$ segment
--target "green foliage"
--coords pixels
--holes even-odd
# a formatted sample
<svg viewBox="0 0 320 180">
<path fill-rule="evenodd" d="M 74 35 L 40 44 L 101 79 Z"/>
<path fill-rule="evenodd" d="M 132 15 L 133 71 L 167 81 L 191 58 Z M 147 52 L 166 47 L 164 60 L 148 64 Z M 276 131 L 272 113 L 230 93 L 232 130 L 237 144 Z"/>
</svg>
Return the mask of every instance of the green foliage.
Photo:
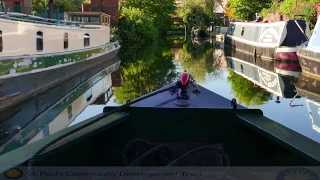
<svg viewBox="0 0 320 180">
<path fill-rule="evenodd" d="M 255 15 L 255 13 L 259 13 L 263 8 L 267 8 L 271 7 L 272 3 L 272 1 L 270 0 L 258 0 L 260 1 L 254 0 L 228 0 L 228 7 L 233 10 L 233 18 L 235 18 L 241 20 L 248 20 L 250 21 L 254 19 Z"/>
<path fill-rule="evenodd" d="M 206 29 L 207 26 L 210 26 L 211 22 L 215 17 L 215 15 L 213 12 L 213 8 L 215 7 L 215 3 L 216 1 L 209 0 L 205 0 L 204 2 L 200 0 L 185 0 L 184 2 L 184 6 L 179 9 L 179 16 L 183 18 L 184 23 L 186 23 L 188 28 L 188 31 L 190 31 L 192 26 L 198 26 L 202 28 L 202 29 Z"/>
<path fill-rule="evenodd" d="M 68 12 L 75 11 L 81 11 L 82 4 L 89 0 L 54 0 L 54 5 L 53 3 L 54 9 L 59 9 L 59 10 Z M 48 7 L 48 1 L 50 0 L 32 0 L 34 10 L 45 9 Z"/>
<path fill-rule="evenodd" d="M 135 45 L 137 44 L 130 46 L 124 46 L 120 49 L 119 56 L 122 62 L 121 68 L 122 80 L 122 86 L 118 88 L 115 88 L 114 93 L 116 98 L 115 102 L 119 104 L 123 104 L 129 99 L 134 99 L 151 92 L 171 83 L 176 79 L 178 75 L 175 71 L 175 66 L 172 60 L 173 58 L 170 47 L 160 44 L 147 44 Z"/>
<path fill-rule="evenodd" d="M 231 84 L 231 87 L 233 92 L 237 98 L 240 104 L 241 103 L 245 103 L 246 106 L 254 106 L 261 105 L 268 101 L 272 94 L 259 87 L 255 86 L 252 82 L 237 74 L 231 70 L 229 70 L 229 75 L 228 80 Z"/>
<path fill-rule="evenodd" d="M 119 24 L 118 32 L 121 39 L 126 42 L 136 42 L 153 41 L 157 38 L 158 32 L 156 28 L 154 27 L 153 23 L 153 19 L 145 14 L 141 11 L 139 9 L 130 7 L 132 8 L 122 8 L 121 13 Z"/>
<path fill-rule="evenodd" d="M 278 0 L 273 0 L 270 7 L 266 7 L 261 10 L 260 14 L 263 16 L 265 16 L 271 13 L 277 12 L 279 8 L 280 4 L 279 4 Z"/>
<path fill-rule="evenodd" d="M 168 30 L 173 22 L 172 23 L 172 18 L 169 16 L 174 13 L 175 9 L 175 7 L 174 0 L 120 0 L 120 10 L 121 12 L 123 8 L 135 8 L 141 10 L 144 14 L 144 15 L 149 17 L 153 19 L 153 24 L 158 31 L 163 34 L 164 33 Z"/>
<path fill-rule="evenodd" d="M 299 0 L 298 7 L 297 9 L 296 4 L 296 0 L 284 0 L 281 4 L 279 8 L 279 12 L 280 12 L 287 16 L 291 18 L 294 15 L 303 15 L 302 17 L 298 17 L 295 19 L 303 19 L 311 23 L 311 28 L 313 28 L 316 22 L 316 11 L 314 6 L 316 2 L 320 2 L 320 0 Z"/>
</svg>

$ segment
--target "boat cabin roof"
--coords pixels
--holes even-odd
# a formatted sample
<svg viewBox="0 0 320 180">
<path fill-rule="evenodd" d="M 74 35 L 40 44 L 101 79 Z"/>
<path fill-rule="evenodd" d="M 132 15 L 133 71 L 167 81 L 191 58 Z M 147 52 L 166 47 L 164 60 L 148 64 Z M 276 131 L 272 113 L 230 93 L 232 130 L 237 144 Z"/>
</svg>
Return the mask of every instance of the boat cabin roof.
<svg viewBox="0 0 320 180">
<path fill-rule="evenodd" d="M 107 14 L 100 12 L 68 12 L 68 21 L 76 21 L 82 23 L 80 24 L 95 25 L 110 25 L 110 18 L 111 16 Z"/>
</svg>

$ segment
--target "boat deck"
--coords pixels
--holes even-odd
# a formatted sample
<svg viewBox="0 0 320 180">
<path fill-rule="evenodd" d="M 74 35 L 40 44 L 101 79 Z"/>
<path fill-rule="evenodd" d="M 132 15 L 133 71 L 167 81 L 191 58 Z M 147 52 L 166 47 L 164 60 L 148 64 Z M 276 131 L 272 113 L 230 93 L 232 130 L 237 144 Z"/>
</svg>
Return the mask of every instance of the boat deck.
<svg viewBox="0 0 320 180">
<path fill-rule="evenodd" d="M 181 107 L 176 105 L 175 102 L 177 99 L 176 94 L 172 94 L 169 92 L 164 92 L 159 94 L 155 96 L 150 97 L 142 101 L 136 103 L 131 106 L 134 107 L 154 107 L 175 108 L 209 108 L 220 109 L 231 108 L 231 100 L 227 102 L 226 98 L 223 97 L 199 85 L 199 89 L 201 93 L 197 95 L 192 93 L 193 88 L 189 88 L 189 93 L 190 105 L 187 107 Z M 248 109 L 238 104 L 237 108 L 240 109 Z M 166 88 L 170 86 L 167 86 L 163 88 Z"/>
</svg>

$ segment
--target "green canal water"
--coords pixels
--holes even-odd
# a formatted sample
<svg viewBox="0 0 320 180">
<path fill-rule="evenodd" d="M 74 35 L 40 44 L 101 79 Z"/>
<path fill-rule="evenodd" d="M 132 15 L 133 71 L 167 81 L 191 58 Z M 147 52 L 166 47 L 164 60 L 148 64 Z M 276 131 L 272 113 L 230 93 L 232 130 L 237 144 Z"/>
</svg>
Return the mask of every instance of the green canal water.
<svg viewBox="0 0 320 180">
<path fill-rule="evenodd" d="M 51 111 L 44 112 L 35 119 L 29 121 L 39 121 L 44 118 L 43 122 L 32 122 L 38 124 L 37 129 L 30 129 L 30 123 L 21 128 L 18 121 L 9 121 L 4 124 L 0 125 L 0 155 L 11 150 L 47 136 L 66 127 L 71 126 L 88 118 L 101 113 L 105 105 L 100 103 L 87 103 L 84 108 L 76 105 L 81 101 L 81 97 L 90 97 L 86 94 L 93 94 L 89 87 L 93 87 L 100 92 L 94 96 L 114 94 L 105 106 L 111 106 L 123 104 L 130 99 L 134 99 L 158 89 L 177 80 L 181 72 L 186 70 L 196 78 L 197 83 L 214 92 L 230 100 L 235 97 L 239 103 L 250 108 L 258 108 L 262 110 L 265 116 L 290 128 L 320 143 L 320 117 L 318 112 L 319 106 L 315 103 L 308 103 L 311 99 L 307 99 L 303 97 L 295 99 L 293 103 L 299 106 L 291 106 L 289 105 L 292 98 L 281 98 L 277 100 L 277 95 L 260 87 L 250 80 L 232 71 L 228 66 L 228 62 L 224 57 L 223 43 L 208 39 L 204 40 L 191 40 L 173 36 L 168 37 L 166 41 L 152 44 L 131 44 L 123 45 L 119 52 L 118 56 L 121 61 L 120 67 L 121 79 L 121 85 L 118 87 L 114 87 L 106 92 L 106 80 L 97 80 L 92 83 L 85 84 L 72 93 L 66 96 L 66 100 L 62 101 Z M 18 132 L 11 129 L 18 128 L 21 133 L 25 129 L 29 128 L 29 130 L 23 133 L 14 134 L 9 138 L 9 134 Z M 62 116 L 63 112 L 69 116 Z"/>
</svg>

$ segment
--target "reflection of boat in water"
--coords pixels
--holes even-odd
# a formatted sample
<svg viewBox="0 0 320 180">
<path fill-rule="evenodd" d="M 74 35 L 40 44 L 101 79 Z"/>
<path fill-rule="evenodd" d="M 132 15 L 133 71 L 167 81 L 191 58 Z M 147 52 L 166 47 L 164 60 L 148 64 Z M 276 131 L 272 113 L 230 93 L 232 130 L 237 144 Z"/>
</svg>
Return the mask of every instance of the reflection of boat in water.
<svg viewBox="0 0 320 180">
<path fill-rule="evenodd" d="M 17 13 L 0 14 L 0 81 L 0 111 L 3 111 L 19 102 L 23 101 L 36 95 L 73 77 L 78 75 L 78 74 L 115 57 L 120 47 L 119 42 L 111 42 L 110 37 L 110 16 L 106 14 L 98 12 L 73 12 L 68 14 L 69 21 L 62 21 L 47 19 L 29 15 Z"/>
<path fill-rule="evenodd" d="M 103 70 L 97 72 L 84 82 L 70 92 L 71 91 L 66 91 L 69 82 L 60 86 L 47 91 L 40 95 L 30 102 L 26 102 L 20 110 L 6 121 L 0 124 L 0 132 L 2 132 L 0 138 L 0 154 L 4 153 L 47 136 L 63 129 L 73 122 L 78 115 L 89 105 L 93 103 L 98 99 L 103 99 L 108 101 L 112 95 L 111 85 L 112 87 L 111 73 L 118 69 L 120 64 L 120 60 L 111 65 L 103 68 Z M 72 81 L 79 81 L 79 78 L 76 78 Z M 24 122 L 20 121 L 22 117 L 24 117 Z M 57 94 L 62 94 L 60 99 Z"/>
<path fill-rule="evenodd" d="M 316 131 L 320 133 L 320 79 L 318 78 L 312 77 L 303 73 L 302 73 L 296 84 L 296 88 L 299 95 L 306 98 L 306 103 L 309 113 L 310 118 L 312 122 L 312 128 Z"/>
<path fill-rule="evenodd" d="M 227 59 L 229 68 L 233 70 L 236 73 L 249 80 L 257 85 L 278 96 L 279 97 L 289 98 L 293 98 L 296 94 L 296 92 L 294 84 L 301 71 L 299 64 L 295 63 L 280 62 L 258 58 L 248 54 L 237 51 L 233 52 L 226 50 Z"/>
</svg>

